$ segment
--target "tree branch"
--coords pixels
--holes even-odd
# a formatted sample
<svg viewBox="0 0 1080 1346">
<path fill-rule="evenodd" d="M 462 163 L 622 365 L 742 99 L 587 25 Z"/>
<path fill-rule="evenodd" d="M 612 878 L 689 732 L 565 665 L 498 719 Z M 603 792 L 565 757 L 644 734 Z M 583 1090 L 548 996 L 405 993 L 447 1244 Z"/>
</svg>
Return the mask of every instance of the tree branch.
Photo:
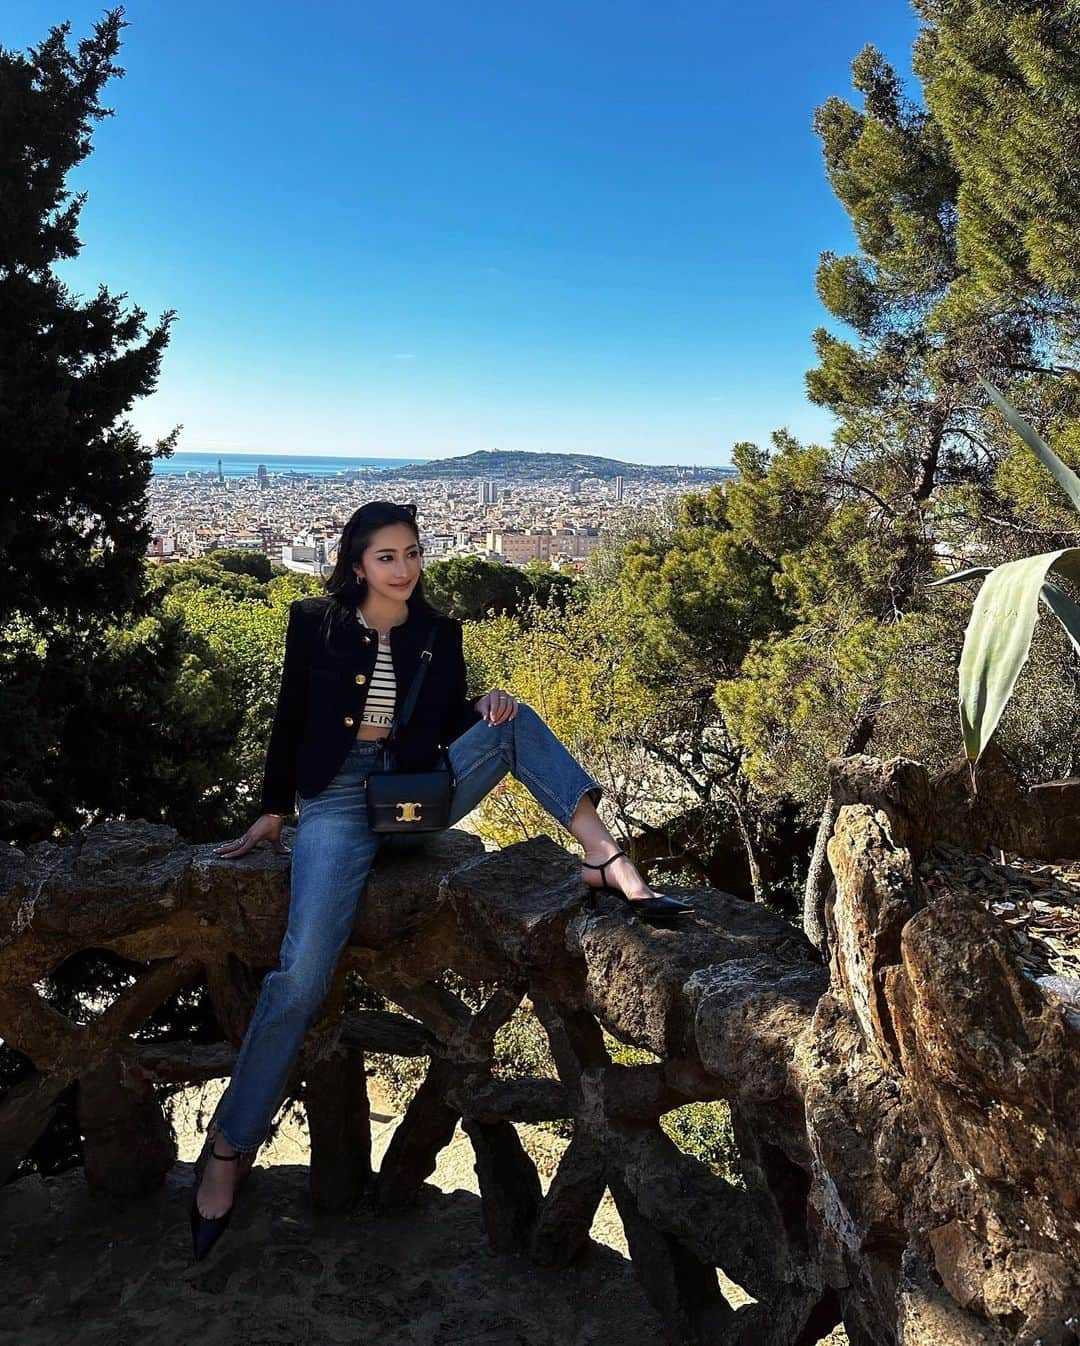
<svg viewBox="0 0 1080 1346">
<path fill-rule="evenodd" d="M 829 483 L 844 486 L 863 493 L 873 499 L 890 518 L 896 518 L 896 511 L 880 496 L 870 488 L 843 474 L 834 474 L 824 479 Z"/>
</svg>

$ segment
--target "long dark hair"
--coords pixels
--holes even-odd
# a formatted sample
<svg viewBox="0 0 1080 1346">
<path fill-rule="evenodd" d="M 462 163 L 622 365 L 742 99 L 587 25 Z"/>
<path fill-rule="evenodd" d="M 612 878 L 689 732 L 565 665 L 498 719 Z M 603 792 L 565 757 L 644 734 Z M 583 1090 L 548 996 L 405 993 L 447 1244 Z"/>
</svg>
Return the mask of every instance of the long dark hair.
<svg viewBox="0 0 1080 1346">
<path fill-rule="evenodd" d="M 383 500 L 366 502 L 352 514 L 345 526 L 338 547 L 335 565 L 325 584 L 326 591 L 344 607 L 353 609 L 363 602 L 368 588 L 366 580 L 358 580 L 352 565 L 361 560 L 364 551 L 371 543 L 374 532 L 388 525 L 404 524 L 413 531 L 422 555 L 415 503 L 400 504 Z M 434 611 L 424 591 L 422 572 L 407 601 L 410 610 L 422 609 Z"/>
</svg>

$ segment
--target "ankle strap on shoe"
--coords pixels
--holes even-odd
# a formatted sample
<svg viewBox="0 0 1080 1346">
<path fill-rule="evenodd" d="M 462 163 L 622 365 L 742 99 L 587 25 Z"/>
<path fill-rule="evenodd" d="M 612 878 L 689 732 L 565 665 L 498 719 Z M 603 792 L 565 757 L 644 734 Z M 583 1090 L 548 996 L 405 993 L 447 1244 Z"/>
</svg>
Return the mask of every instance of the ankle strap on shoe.
<svg viewBox="0 0 1080 1346">
<path fill-rule="evenodd" d="M 583 859 L 580 863 L 587 868 L 603 870 L 610 863 L 620 856 L 624 856 L 628 854 L 620 849 L 615 852 L 608 859 L 601 863 L 585 862 Z"/>
</svg>

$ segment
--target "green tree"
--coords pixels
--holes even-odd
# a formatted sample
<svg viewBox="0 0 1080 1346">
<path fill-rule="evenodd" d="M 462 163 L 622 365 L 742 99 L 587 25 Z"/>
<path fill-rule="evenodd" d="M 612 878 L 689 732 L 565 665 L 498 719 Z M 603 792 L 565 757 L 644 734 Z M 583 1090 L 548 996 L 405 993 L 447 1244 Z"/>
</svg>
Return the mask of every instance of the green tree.
<svg viewBox="0 0 1080 1346">
<path fill-rule="evenodd" d="M 913 66 L 958 174 L 956 205 L 956 255 L 960 272 L 948 295 L 948 308 L 959 317 L 1002 308 L 1029 315 L 1042 329 L 1045 355 L 1066 357 L 1080 345 L 1080 249 L 1077 245 L 1080 192 L 1075 166 L 1080 160 L 1080 27 L 1075 0 L 964 0 L 915 0 L 915 8 L 926 22 L 915 43 Z"/>
<path fill-rule="evenodd" d="M 263 583 L 267 582 L 273 577 L 274 567 L 269 557 L 262 553 L 238 549 L 219 548 L 210 553 L 213 562 L 222 570 L 241 575 L 247 575 Z"/>
<path fill-rule="evenodd" d="M 822 302 L 848 333 L 814 332 L 819 364 L 806 376 L 810 397 L 836 414 L 838 427 L 831 446 L 803 448 L 775 435 L 772 451 L 738 445 L 739 480 L 718 507 L 705 496 L 683 506 L 702 531 L 697 539 L 665 535 L 653 547 L 626 546 L 621 583 L 636 585 L 646 614 L 641 637 L 660 668 L 664 644 L 700 662 L 690 684 L 703 690 L 711 672 L 719 717 L 733 741 L 731 782 L 742 772 L 765 798 L 821 807 L 826 797 L 825 763 L 836 752 L 911 750 L 931 760 L 950 735 L 952 663 L 958 653 L 955 595 L 927 594 L 927 583 L 943 567 L 977 558 L 983 564 L 1073 543 L 1074 520 L 1066 517 L 989 411 L 976 377 L 983 373 L 1011 390 L 1024 387 L 1024 406 L 1052 428 L 1067 460 L 1079 450 L 1077 391 L 1048 350 L 1068 329 L 1059 320 L 1071 302 L 1058 266 L 1059 291 L 1048 278 L 973 302 L 965 261 L 958 253 L 966 174 L 978 171 L 953 153 L 952 138 L 964 132 L 906 99 L 896 74 L 870 46 L 852 64 L 859 106 L 831 97 L 814 117 L 830 183 L 852 222 L 859 250 L 848 257 L 823 253 L 816 280 Z M 831 811 L 824 812 L 806 887 L 804 923 L 819 943 Z M 710 631 L 713 588 L 735 593 L 756 558 L 761 599 L 754 613 L 725 612 L 721 629 Z M 1016 103 L 1008 67 L 992 61 L 978 72 L 980 97 Z M 1062 74 L 1076 29 L 1041 25 L 1042 40 L 1057 42 L 1056 89 L 1067 97 L 1073 75 Z M 934 10 L 976 42 L 975 6 L 945 5 Z M 946 63 L 933 67 L 934 42 L 923 34 L 924 78 L 974 78 Z M 1039 736 L 1043 763 L 1060 762 L 1070 740 Z M 1036 500 L 1045 507 L 1036 518 L 1025 507 Z M 1056 694 L 1066 694 L 1066 679 L 1053 682 Z"/>
<path fill-rule="evenodd" d="M 0 700 L 0 742 L 9 765 L 5 786 L 10 799 L 0 802 L 0 832 L 22 843 L 109 817 L 142 817 L 171 824 L 193 841 L 218 838 L 247 825 L 256 803 L 277 690 L 289 601 L 322 588 L 313 577 L 285 573 L 264 582 L 233 568 L 233 555 L 222 552 L 162 567 L 149 563 L 143 616 L 83 633 L 66 626 L 16 652 L 20 675 Z"/>
<path fill-rule="evenodd" d="M 313 577 L 288 574 L 276 577 L 253 593 L 234 584 L 238 576 L 223 568 L 218 570 L 222 584 L 180 581 L 169 588 L 162 601 L 162 613 L 181 621 L 190 640 L 205 647 L 207 662 L 215 669 L 220 685 L 226 689 L 237 716 L 228 746 L 228 760 L 215 764 L 217 786 L 199 794 L 201 835 L 216 835 L 248 826 L 257 811 L 258 794 L 280 678 L 289 603 L 296 597 L 324 592 L 321 583 Z"/>
<path fill-rule="evenodd" d="M 51 643 L 48 660 L 40 665 L 35 686 L 38 714 L 27 722 L 39 744 L 39 753 L 26 758 L 31 794 L 44 802 L 57 823 L 69 830 L 107 818 L 139 817 L 169 823 L 194 841 L 219 835 L 237 795 L 234 746 L 243 722 L 244 704 L 235 680 L 202 638 L 192 633 L 181 619 L 158 612 L 104 630 L 93 638 L 70 632 Z"/>
<path fill-rule="evenodd" d="M 550 562 L 535 560 L 527 563 L 521 570 L 530 585 L 530 601 L 542 607 L 554 607 L 564 612 L 570 604 L 584 592 L 582 582 L 573 575 L 554 570 Z"/>
<path fill-rule="evenodd" d="M 812 533 L 817 526 L 817 507 L 807 485 L 813 474 L 794 441 L 783 435 L 776 437 L 787 485 L 767 501 L 762 490 L 765 457 L 750 445 L 737 445 L 734 456 L 744 475 L 744 489 L 723 485 L 682 497 L 675 512 L 645 525 L 638 537 L 626 537 L 614 587 L 597 591 L 595 622 L 607 631 L 609 611 L 625 611 L 632 638 L 624 656 L 634 660 L 640 677 L 655 699 L 656 711 L 635 736 L 656 774 L 680 785 L 682 822 L 675 810 L 668 830 L 681 832 L 684 846 L 697 849 L 699 873 L 713 878 L 714 857 L 726 855 L 722 886 L 742 888 L 732 877 L 730 860 L 732 832 L 744 851 L 752 892 L 762 900 L 785 863 L 779 856 L 790 839 L 782 802 L 774 808 L 755 798 L 744 765 L 745 749 L 734 740 L 714 698 L 718 678 L 735 676 L 753 644 L 786 624 L 783 600 L 775 584 L 779 566 L 771 548 L 771 535 Z M 746 545 L 749 518 L 768 519 L 759 545 Z M 639 773 L 648 780 L 650 770 L 644 763 Z"/>
<path fill-rule="evenodd" d="M 111 114 L 98 100 L 107 80 L 124 72 L 114 63 L 124 25 L 120 9 L 109 11 L 74 53 L 66 46 L 70 23 L 53 28 L 45 40 L 26 55 L 0 47 L 0 401 L 0 440 L 5 446 L 5 470 L 0 495 L 0 629 L 15 615 L 45 632 L 59 619 L 81 627 L 122 614 L 139 599 L 143 560 L 149 540 L 146 493 L 153 458 L 171 452 L 176 432 L 148 450 L 124 416 L 135 400 L 154 391 L 173 313 L 167 312 L 151 330 L 138 306 L 128 309 L 102 285 L 89 301 L 72 294 L 52 271 L 57 261 L 77 255 L 82 247 L 76 232 L 86 193 L 72 194 L 65 186 L 68 173 L 91 153 L 91 124 Z"/>
<path fill-rule="evenodd" d="M 597 638 L 597 615 L 587 594 L 580 592 L 565 610 L 533 602 L 518 615 L 465 624 L 465 647 L 471 696 L 498 684 L 530 704 L 574 755 L 605 784 L 606 807 L 628 835 L 635 823 L 635 804 L 649 787 L 642 773 L 641 733 L 656 711 L 656 701 L 642 680 L 642 661 L 633 655 L 633 632 L 613 605 L 607 605 L 604 638 Z M 486 836 L 503 845 L 545 832 L 567 844 L 568 836 L 522 785 L 508 776 L 476 810 L 477 823 Z"/>
<path fill-rule="evenodd" d="M 150 535 L 145 513 L 152 458 L 172 451 L 176 432 L 148 449 L 123 417 L 137 398 L 153 392 L 173 315 L 166 312 L 152 330 L 145 326 L 146 313 L 100 287 L 89 301 L 73 294 L 54 274 L 55 264 L 80 252 L 77 228 L 86 193 L 72 194 L 65 185 L 68 173 L 91 153 L 91 125 L 111 113 L 98 101 L 107 80 L 123 73 L 114 62 L 123 25 L 120 10 L 110 11 L 73 53 L 67 46 L 69 23 L 56 27 L 26 55 L 0 47 L 0 440 L 6 451 L 0 498 L 0 760 L 0 835 L 23 838 L 47 834 L 54 821 L 51 805 L 69 826 L 83 818 L 78 797 L 80 750 L 71 762 L 57 756 L 65 739 L 60 727 L 79 712 L 109 714 L 89 691 L 141 694 L 133 675 L 138 657 L 105 633 L 108 624 L 138 611 L 143 599 L 143 561 Z M 84 720 L 78 744 L 97 739 L 96 722 Z M 99 752 L 87 780 L 113 757 Z M 163 656 L 170 648 L 171 633 L 158 632 Z M 86 682 L 91 669 L 98 686 Z"/>
<path fill-rule="evenodd" d="M 831 476 L 844 501 L 863 500 L 868 532 L 888 541 L 877 550 L 884 565 L 877 633 L 865 626 L 865 666 L 878 668 L 842 734 L 832 741 L 833 752 L 859 752 L 871 744 L 886 706 L 887 671 L 903 662 L 906 641 L 891 627 L 929 606 L 925 591 L 944 541 L 976 551 L 992 543 L 980 536 L 991 519 L 1018 532 L 1027 526 L 997 488 L 994 469 L 1016 452 L 990 417 L 976 380 L 980 373 L 1008 387 L 1026 386 L 1026 402 L 1048 417 L 1075 420 L 1080 402 L 1046 361 L 1046 343 L 1061 296 L 1029 288 L 1020 303 L 1015 294 L 972 290 L 958 241 L 977 228 L 964 213 L 972 198 L 965 188 L 980 167 L 953 151 L 957 136 L 969 134 L 966 118 L 943 125 L 934 114 L 947 84 L 961 102 L 974 92 L 963 87 L 977 72 L 959 70 L 942 48 L 933 21 L 960 22 L 959 11 L 984 8 L 944 4 L 924 7 L 933 20 L 920 37 L 920 75 L 942 95 L 924 109 L 906 100 L 895 72 L 871 46 L 852 65 L 861 108 L 831 97 L 815 115 L 830 183 L 851 218 L 860 252 L 846 257 L 823 253 L 817 276 L 819 294 L 827 309 L 855 333 L 852 341 L 820 328 L 813 334 L 820 364 L 806 376 L 810 397 L 838 415 Z M 826 840 L 834 818 L 826 807 L 807 884 L 804 919 L 810 937 L 821 942 Z M 1003 109 L 1012 99 L 1007 69 L 992 63 L 978 72 L 979 98 Z M 1057 32 L 1058 54 L 1064 58 L 1071 42 L 1067 28 Z M 804 698 L 805 684 L 789 680 L 792 702 Z M 917 642 L 925 635 L 917 620 L 906 628 Z M 809 663 L 805 685 L 811 685 L 821 669 Z M 778 660 L 788 653 L 777 643 Z"/>
<path fill-rule="evenodd" d="M 497 562 L 490 562 L 479 556 L 465 556 L 433 561 L 424 568 L 424 586 L 429 598 L 437 608 L 463 621 L 482 620 L 489 617 L 515 613 L 524 606 L 531 594 L 531 585 L 525 574 L 516 567 Z"/>
<path fill-rule="evenodd" d="M 585 577 L 588 584 L 599 590 L 609 589 L 617 585 L 622 567 L 625 544 L 631 540 L 648 540 L 661 547 L 678 524 L 681 508 L 680 498 L 672 494 L 664 497 L 658 506 L 650 507 L 627 505 L 618 506 L 609 513 L 600 532 L 600 545 L 592 551 L 587 559 Z"/>
</svg>

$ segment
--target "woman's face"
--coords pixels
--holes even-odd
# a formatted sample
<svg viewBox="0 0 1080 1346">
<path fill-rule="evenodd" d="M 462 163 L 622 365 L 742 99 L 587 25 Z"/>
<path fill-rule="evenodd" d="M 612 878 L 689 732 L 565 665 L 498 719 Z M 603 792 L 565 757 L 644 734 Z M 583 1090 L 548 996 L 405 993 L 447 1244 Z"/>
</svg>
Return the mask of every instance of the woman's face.
<svg viewBox="0 0 1080 1346">
<path fill-rule="evenodd" d="M 353 563 L 358 579 L 367 579 L 370 591 L 392 600 L 401 601 L 409 597 L 421 573 L 421 557 L 418 543 L 412 529 L 404 523 L 385 525 L 375 532 L 359 563 Z"/>
</svg>

